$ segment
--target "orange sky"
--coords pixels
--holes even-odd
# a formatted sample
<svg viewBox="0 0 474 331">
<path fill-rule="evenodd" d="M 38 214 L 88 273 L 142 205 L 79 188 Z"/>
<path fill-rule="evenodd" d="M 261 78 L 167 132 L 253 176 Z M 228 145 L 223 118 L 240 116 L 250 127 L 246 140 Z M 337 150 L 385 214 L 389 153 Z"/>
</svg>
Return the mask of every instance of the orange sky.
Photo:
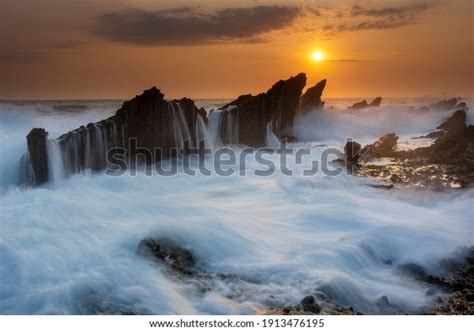
<svg viewBox="0 0 474 331">
<path fill-rule="evenodd" d="M 469 0 L 435 1 L 217 1 L 93 0 L 0 0 L 0 99 L 121 99 L 128 98 L 155 84 L 170 98 L 186 96 L 194 98 L 229 98 L 245 93 L 263 91 L 276 81 L 303 71 L 307 73 L 310 85 L 325 77 L 328 81 L 325 97 L 468 96 L 474 96 L 474 50 L 473 3 Z M 314 62 L 310 56 L 315 49 L 324 52 L 324 61 Z"/>
</svg>

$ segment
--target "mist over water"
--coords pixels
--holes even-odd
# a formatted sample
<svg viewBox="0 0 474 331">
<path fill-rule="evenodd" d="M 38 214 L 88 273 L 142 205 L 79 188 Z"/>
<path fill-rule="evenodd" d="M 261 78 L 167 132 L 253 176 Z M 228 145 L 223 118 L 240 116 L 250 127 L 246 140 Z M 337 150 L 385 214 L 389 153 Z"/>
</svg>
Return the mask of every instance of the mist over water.
<svg viewBox="0 0 474 331">
<path fill-rule="evenodd" d="M 311 177 L 282 175 L 280 168 L 271 176 L 186 176 L 179 168 L 176 177 L 146 176 L 142 170 L 135 177 L 84 173 L 62 178 L 37 188 L 25 188 L 15 185 L 17 165 L 26 149 L 26 135 L 32 127 L 46 127 L 52 139 L 76 127 L 108 117 L 120 106 L 119 102 L 89 102 L 71 107 L 56 107 L 57 103 L 0 104 L 0 135 L 2 143 L 0 172 L 0 314 L 79 314 L 97 312 L 98 305 L 110 313 L 129 311 L 148 314 L 245 314 L 259 312 L 263 308 L 296 304 L 306 295 L 319 293 L 344 306 L 351 306 L 362 313 L 385 313 L 376 303 L 381 296 L 387 296 L 391 304 L 406 309 L 416 309 L 432 303 L 435 298 L 426 295 L 427 287 L 398 272 L 397 265 L 414 262 L 433 272 L 438 271 L 440 259 L 453 255 L 463 247 L 473 245 L 472 205 L 474 201 L 474 190 L 448 190 L 441 192 L 406 190 L 383 191 L 367 186 L 372 180 L 344 175 L 329 177 L 321 173 Z M 384 133 L 395 132 L 406 139 L 428 133 L 451 112 L 416 112 L 400 101 L 393 101 L 380 108 L 352 111 L 345 110 L 350 101 L 336 101 L 327 105 L 336 107 L 320 113 L 312 113 L 297 121 L 292 133 L 305 141 L 292 146 L 311 146 L 312 157 L 307 162 L 320 156 L 324 144 L 341 149 L 348 137 L 367 144 Z M 149 236 L 170 238 L 195 252 L 201 266 L 213 275 L 224 274 L 232 277 L 214 279 L 210 285 L 206 280 L 179 279 L 158 263 L 134 254 L 138 241 Z M 214 146 L 222 144 L 215 139 L 219 114 L 212 112 L 206 129 L 198 122 L 200 135 L 208 137 Z M 245 169 L 250 174 L 260 165 L 250 160 Z M 300 171 L 305 165 L 299 165 L 290 157 L 289 166 Z M 270 129 L 267 142 L 275 142 Z M 49 147 L 53 152 L 56 147 L 51 141 Z M 467 117 L 472 124 L 472 110 Z"/>
</svg>

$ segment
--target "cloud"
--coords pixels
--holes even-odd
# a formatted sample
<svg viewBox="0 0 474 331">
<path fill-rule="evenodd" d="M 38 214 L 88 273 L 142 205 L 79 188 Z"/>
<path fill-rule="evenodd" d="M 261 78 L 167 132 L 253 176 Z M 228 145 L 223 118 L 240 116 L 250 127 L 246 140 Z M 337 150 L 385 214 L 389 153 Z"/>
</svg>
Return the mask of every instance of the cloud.
<svg viewBox="0 0 474 331">
<path fill-rule="evenodd" d="M 432 6 L 425 3 L 417 3 L 403 6 L 391 7 L 373 8 L 359 4 L 354 4 L 349 10 L 346 16 L 343 18 L 345 22 L 337 24 L 324 26 L 322 30 L 332 35 L 342 32 L 347 31 L 378 30 L 392 29 L 414 24 L 421 18 L 422 14 L 429 10 Z"/>
<path fill-rule="evenodd" d="M 0 52 L 0 64 L 28 64 L 36 62 L 36 61 L 44 59 L 44 55 L 38 52 L 13 52 L 9 51 L 11 52 Z"/>
<path fill-rule="evenodd" d="M 377 9 L 365 7 L 359 4 L 354 4 L 351 10 L 351 16 L 363 16 L 380 17 L 403 18 L 411 17 L 421 12 L 425 11 L 430 7 L 425 3 L 419 3 L 398 7 L 388 7 Z"/>
<path fill-rule="evenodd" d="M 160 46 L 167 45 L 190 45 L 220 43 L 227 42 L 258 43 L 267 41 L 261 36 L 266 33 L 285 28 L 295 22 L 298 17 L 304 14 L 302 7 L 269 5 L 270 6 L 262 6 L 239 8 L 228 8 L 211 12 L 205 7 L 187 7 L 156 11 L 147 11 L 139 9 L 131 9 L 124 11 L 103 14 L 99 17 L 98 26 L 96 32 L 107 39 L 113 41 L 135 44 Z"/>
<path fill-rule="evenodd" d="M 380 30 L 396 28 L 413 24 L 415 24 L 422 14 L 431 8 L 427 4 L 421 3 L 398 7 L 372 8 L 364 7 L 358 4 L 354 5 L 351 10 L 351 15 L 354 17 L 358 17 L 362 16 L 369 19 L 353 25 L 345 26 L 342 30 L 340 26 L 340 31 L 345 30 L 351 31 L 370 30 Z"/>
</svg>

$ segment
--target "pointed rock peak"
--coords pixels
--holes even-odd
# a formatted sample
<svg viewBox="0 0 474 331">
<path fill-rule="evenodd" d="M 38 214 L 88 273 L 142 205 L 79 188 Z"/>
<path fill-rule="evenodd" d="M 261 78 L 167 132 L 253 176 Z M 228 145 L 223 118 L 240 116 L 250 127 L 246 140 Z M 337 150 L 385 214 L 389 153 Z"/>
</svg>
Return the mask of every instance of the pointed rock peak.
<svg viewBox="0 0 474 331">
<path fill-rule="evenodd" d="M 369 107 L 380 107 L 382 101 L 382 97 L 376 97 L 371 103 L 370 105 L 369 103 Z"/>
<path fill-rule="evenodd" d="M 300 105 L 300 110 L 302 114 L 307 113 L 312 110 L 321 110 L 324 106 L 324 102 L 322 102 L 321 97 L 327 81 L 326 79 L 322 80 L 312 87 L 308 88 L 301 98 Z"/>
<path fill-rule="evenodd" d="M 268 93 L 273 90 L 279 88 L 283 86 L 294 87 L 298 89 L 298 88 L 302 90 L 306 84 L 306 79 L 307 81 L 306 74 L 304 73 L 300 73 L 298 74 L 289 78 L 289 79 L 285 80 L 281 80 L 275 83 L 267 92 Z"/>
</svg>

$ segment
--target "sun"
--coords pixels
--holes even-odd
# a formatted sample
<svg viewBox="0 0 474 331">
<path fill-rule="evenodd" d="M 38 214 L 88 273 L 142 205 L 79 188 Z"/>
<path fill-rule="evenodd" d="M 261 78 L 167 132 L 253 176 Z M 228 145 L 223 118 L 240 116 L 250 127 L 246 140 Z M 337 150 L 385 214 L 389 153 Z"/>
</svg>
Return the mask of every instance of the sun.
<svg viewBox="0 0 474 331">
<path fill-rule="evenodd" d="M 312 59 L 315 61 L 319 62 L 323 60 L 324 56 L 324 54 L 320 51 L 314 51 L 312 54 Z"/>
</svg>

